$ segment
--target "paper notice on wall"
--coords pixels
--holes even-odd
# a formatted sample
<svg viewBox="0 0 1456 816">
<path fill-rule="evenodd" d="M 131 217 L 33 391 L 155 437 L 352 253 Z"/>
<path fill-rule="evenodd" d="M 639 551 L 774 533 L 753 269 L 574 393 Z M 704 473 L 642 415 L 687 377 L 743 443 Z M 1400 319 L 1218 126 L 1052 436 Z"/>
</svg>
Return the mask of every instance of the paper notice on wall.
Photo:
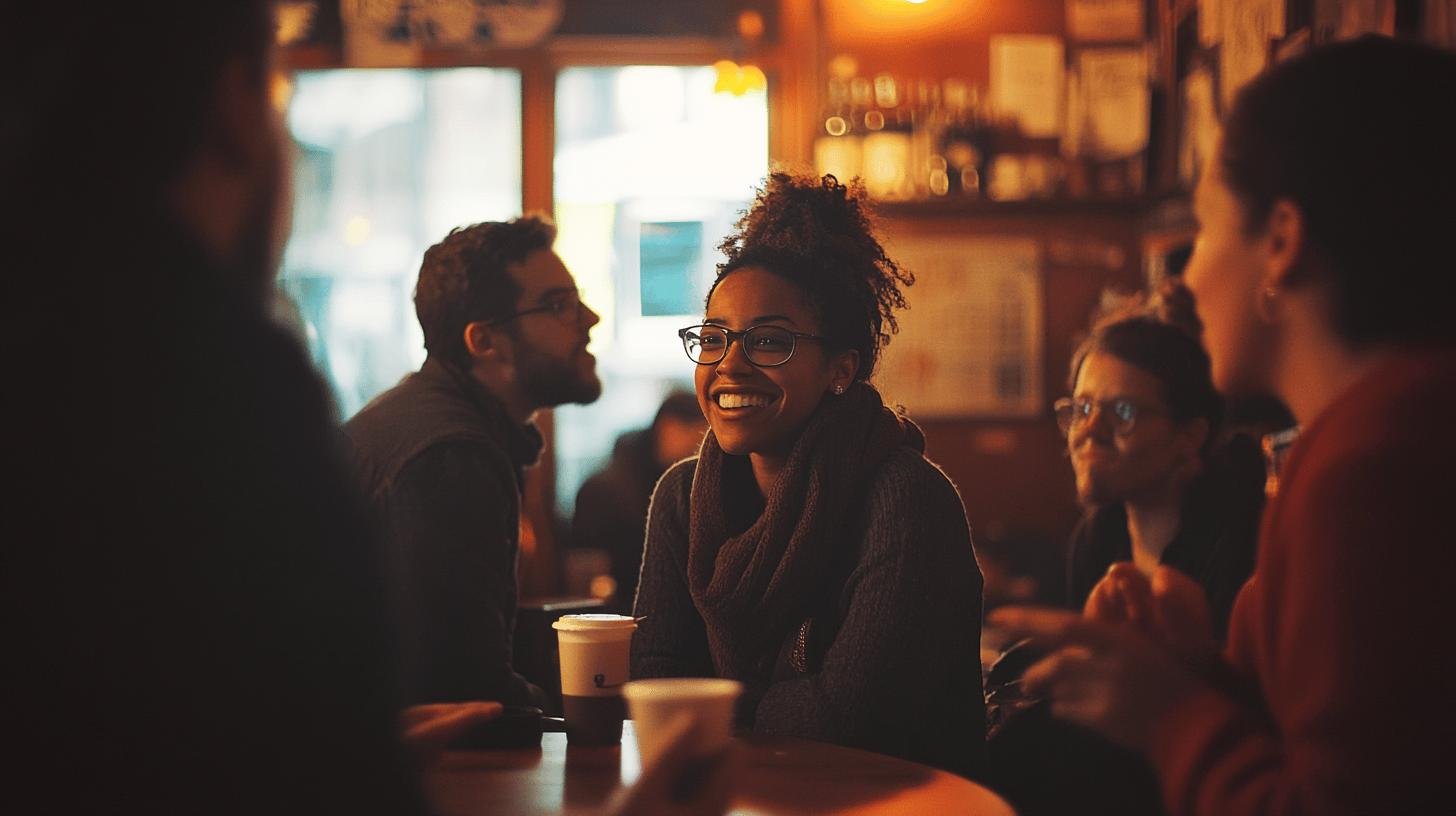
<svg viewBox="0 0 1456 816">
<path fill-rule="evenodd" d="M 1208 156 L 1212 155 L 1218 127 L 1213 77 L 1207 68 L 1201 67 L 1192 71 L 1182 82 L 1183 104 L 1182 131 L 1180 135 L 1178 163 L 1180 181 L 1188 188 L 1192 189 Z"/>
<path fill-rule="evenodd" d="M 1220 83 L 1222 110 L 1227 110 L 1234 96 L 1243 85 L 1263 70 L 1268 61 L 1271 40 L 1282 32 L 1284 11 L 1283 1 L 1276 3 L 1266 0 L 1225 0 L 1225 27 L 1220 56 Z"/>
<path fill-rule="evenodd" d="M 1147 53 L 1141 48 L 1088 49 L 1080 53 L 1077 60 L 1078 87 L 1083 100 L 1079 106 L 1083 117 L 1081 146 L 1082 154 L 1108 160 L 1128 157 L 1142 151 L 1148 145 L 1151 109 Z"/>
<path fill-rule="evenodd" d="M 1035 35 L 997 35 L 990 38 L 990 88 L 992 104 L 998 112 L 1015 118 L 1026 135 L 1034 137 L 1054 137 L 1061 133 L 1061 111 L 1065 68 L 1063 43 L 1058 37 Z"/>
<path fill-rule="evenodd" d="M 1198 37 L 1201 46 L 1210 47 L 1218 44 L 1222 40 L 1224 24 L 1223 20 L 1224 0 L 1199 0 L 1197 13 Z"/>
<path fill-rule="evenodd" d="M 1045 412 L 1043 380 L 1043 290 L 1039 243 L 1033 239 L 984 237 L 948 239 L 941 235 L 899 239 L 889 247 L 891 256 L 916 275 L 917 283 L 907 293 L 909 308 L 899 316 L 900 331 L 886 348 L 874 380 L 889 404 L 902 404 L 912 418 L 983 416 L 1037 416 Z"/>
<path fill-rule="evenodd" d="M 1142 40 L 1145 36 L 1144 7 L 1142 0 L 1067 0 L 1066 9 L 1068 37 L 1077 42 L 1126 42 Z"/>
</svg>

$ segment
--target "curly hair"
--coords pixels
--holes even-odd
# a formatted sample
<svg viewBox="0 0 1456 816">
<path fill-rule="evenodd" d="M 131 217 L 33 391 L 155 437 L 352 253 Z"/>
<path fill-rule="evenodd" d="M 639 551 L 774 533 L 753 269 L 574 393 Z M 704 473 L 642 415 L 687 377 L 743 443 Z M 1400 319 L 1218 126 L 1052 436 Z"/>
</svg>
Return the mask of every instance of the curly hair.
<svg viewBox="0 0 1456 816">
<path fill-rule="evenodd" d="M 1095 321 L 1090 335 L 1078 346 L 1072 357 L 1068 379 L 1068 391 L 1074 391 L 1077 378 L 1087 357 L 1095 353 L 1108 354 L 1157 378 L 1172 419 L 1180 423 L 1199 418 L 1209 421 L 1209 443 L 1218 435 L 1225 410 L 1224 401 L 1212 384 L 1210 359 L 1201 342 L 1202 324 L 1195 311 L 1192 293 L 1177 278 L 1168 278 L 1152 296 L 1140 295 Z"/>
<path fill-rule="evenodd" d="M 820 178 L 780 171 L 770 173 L 751 206 L 719 247 L 726 257 L 707 296 L 732 272 L 749 266 L 762 268 L 800 287 L 831 345 L 859 352 L 856 380 L 868 380 L 883 347 L 898 329 L 894 312 L 907 306 L 901 289 L 914 284 L 914 276 L 889 258 L 874 233 L 863 184 L 855 180 L 846 186 L 830 174 Z"/>
<path fill-rule="evenodd" d="M 534 251 L 552 248 L 556 235 L 556 226 L 548 217 L 530 214 L 505 222 L 486 222 L 455 228 L 443 239 L 425 252 L 414 294 L 415 311 L 424 334 L 426 352 L 467 368 L 469 356 L 464 344 L 464 330 L 470 322 L 499 319 L 508 315 L 515 309 L 522 290 L 509 273 L 509 266 L 521 262 Z"/>
</svg>

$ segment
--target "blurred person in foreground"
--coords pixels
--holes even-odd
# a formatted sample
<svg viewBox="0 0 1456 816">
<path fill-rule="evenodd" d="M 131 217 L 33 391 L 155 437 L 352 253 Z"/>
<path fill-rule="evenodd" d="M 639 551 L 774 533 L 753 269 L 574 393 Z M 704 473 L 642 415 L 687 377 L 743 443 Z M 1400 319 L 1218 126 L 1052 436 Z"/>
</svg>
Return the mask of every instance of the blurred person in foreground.
<svg viewBox="0 0 1456 816">
<path fill-rule="evenodd" d="M 420 369 L 364 406 L 345 426 L 358 479 L 385 537 L 386 577 L 397 609 L 406 699 L 415 704 L 483 699 L 547 708 L 547 694 L 513 670 L 513 639 L 518 602 L 516 579 L 525 470 L 538 462 L 544 442 L 533 420 L 538 410 L 566 403 L 591 403 L 602 393 L 593 355 L 586 349 L 599 316 L 581 301 L 574 278 L 552 248 L 556 233 L 553 223 L 530 214 L 508 222 L 485 222 L 455 229 L 424 253 L 414 298 L 428 356 Z"/>
<path fill-rule="evenodd" d="M 663 399 L 649 427 L 623 434 L 615 443 L 609 464 L 586 480 L 578 492 L 572 522 L 572 547 L 595 549 L 606 553 L 610 560 L 610 573 L 615 585 L 612 611 L 630 615 L 638 581 L 649 501 L 656 483 L 669 466 L 696 453 L 708 428 L 695 394 L 689 391 L 674 391 Z"/>
<path fill-rule="evenodd" d="M 18 60 L 19 104 L 4 120 L 5 243 L 21 308 L 4 326 L 9 349 L 35 348 L 19 357 L 14 374 L 26 383 L 6 462 L 23 475 L 5 514 L 6 546 L 4 623 L 15 658 L 8 667 L 6 734 L 24 747 L 14 778 L 42 789 L 56 812 L 407 813 L 423 809 L 398 730 L 399 700 L 368 528 L 341 469 L 326 391 L 296 341 L 264 316 L 289 213 L 285 142 L 275 98 L 271 6 L 264 2 L 172 2 L 144 4 L 86 2 L 30 12 L 49 19 L 16 28 L 5 59 Z"/>
<path fill-rule="evenodd" d="M 677 464 L 664 475 L 653 495 L 635 614 L 644 618 L 632 644 L 632 677 L 721 676 L 745 683 L 739 723 L 757 733 L 791 735 L 875 751 L 974 775 L 983 770 L 984 715 L 978 650 L 982 584 L 960 495 L 944 473 L 923 455 L 924 439 L 917 426 L 889 409 L 868 381 L 912 277 L 887 257 L 869 224 L 861 185 L 774 172 L 722 248 L 727 258 L 709 292 L 703 323 L 679 331 L 688 357 L 696 364 L 696 395 L 711 428 L 698 457 Z"/>
<path fill-rule="evenodd" d="M 29 6 L 25 23 L 6 27 L 0 57 L 15 83 L 0 129 L 0 191 L 9 215 L 0 225 L 10 267 L 6 295 L 19 307 L 4 323 L 4 341 L 15 353 L 11 372 L 24 393 L 6 405 L 15 432 L 5 441 L 5 461 L 19 477 L 6 496 L 0 630 L 7 645 L 3 723 L 12 751 L 0 813 L 424 813 L 414 765 L 461 731 L 500 714 L 494 703 L 401 710 L 372 539 L 337 452 L 326 393 L 298 343 L 264 315 L 288 214 L 287 166 L 273 70 L 271 6 L 262 1 L 125 3 L 82 2 Z M 713 786 L 681 808 L 650 784 L 622 812 L 722 812 Z"/>
<path fill-rule="evenodd" d="M 1447 511 L 1456 439 L 1450 432 L 1450 406 L 1456 403 L 1456 324 L 1449 316 L 1456 288 L 1448 242 L 1456 212 L 1456 110 L 1456 54 L 1413 43 L 1367 37 L 1322 48 L 1273 67 L 1239 92 L 1194 197 L 1201 232 L 1186 275 L 1205 328 L 1215 384 L 1229 394 L 1271 393 L 1287 404 L 1301 428 L 1264 515 L 1255 573 L 1236 601 L 1223 654 L 1215 654 L 1208 604 L 1194 583 L 1163 567 L 1147 580 L 1135 571 L 1094 588 L 1085 617 L 1046 610 L 1006 609 L 993 616 L 998 623 L 1064 648 L 1026 672 L 1025 683 L 1054 697 L 1056 711 L 1144 753 L 1158 770 L 1167 807 L 1175 814 L 1318 813 L 1422 813 L 1451 800 L 1450 746 L 1456 738 L 1456 694 L 1449 681 L 1456 652 L 1456 602 L 1448 584 L 1456 566 Z"/>
</svg>

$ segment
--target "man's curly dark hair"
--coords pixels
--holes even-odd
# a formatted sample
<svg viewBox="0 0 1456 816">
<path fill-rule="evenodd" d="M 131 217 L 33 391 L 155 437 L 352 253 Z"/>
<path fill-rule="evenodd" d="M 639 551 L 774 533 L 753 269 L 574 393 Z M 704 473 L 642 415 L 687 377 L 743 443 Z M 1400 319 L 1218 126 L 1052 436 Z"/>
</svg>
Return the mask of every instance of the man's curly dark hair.
<svg viewBox="0 0 1456 816">
<path fill-rule="evenodd" d="M 860 356 L 856 379 L 868 380 L 882 349 L 899 328 L 893 311 L 907 307 L 902 288 L 914 284 L 914 276 L 889 258 L 874 233 L 863 184 L 856 180 L 847 185 L 828 174 L 820 178 L 777 170 L 769 175 L 750 208 L 719 247 L 728 260 L 721 264 L 711 291 L 729 274 L 744 267 L 760 267 L 799 286 L 820 323 L 822 332 L 835 347 L 856 350 Z"/>
<path fill-rule="evenodd" d="M 504 318 L 516 309 L 522 289 L 509 273 L 508 266 L 521 262 L 534 251 L 551 248 L 556 236 L 556 226 L 545 216 L 529 214 L 506 222 L 486 222 L 455 228 L 443 239 L 425 252 L 414 295 L 416 313 L 423 332 L 426 352 L 463 367 L 469 367 L 469 356 L 464 344 L 464 329 L 470 322 Z"/>
</svg>

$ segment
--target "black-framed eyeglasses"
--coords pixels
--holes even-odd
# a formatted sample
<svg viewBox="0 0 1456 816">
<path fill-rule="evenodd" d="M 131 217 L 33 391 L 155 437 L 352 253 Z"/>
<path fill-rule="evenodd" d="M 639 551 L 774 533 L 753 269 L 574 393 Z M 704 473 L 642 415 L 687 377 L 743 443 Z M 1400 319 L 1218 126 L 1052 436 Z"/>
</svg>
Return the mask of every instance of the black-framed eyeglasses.
<svg viewBox="0 0 1456 816">
<path fill-rule="evenodd" d="M 575 324 L 580 322 L 585 306 L 578 291 L 560 293 L 550 298 L 541 305 L 521 310 L 499 318 L 487 321 L 487 325 L 494 326 L 528 315 L 542 313 L 547 314 L 564 324 Z"/>
<path fill-rule="evenodd" d="M 719 363 L 725 358 L 732 343 L 739 341 L 749 362 L 757 367 L 773 367 L 785 364 L 791 359 L 799 341 L 824 342 L 826 337 L 792 331 L 784 327 L 773 325 L 752 326 L 740 332 L 709 324 L 685 327 L 678 331 L 688 358 L 698 365 L 711 365 Z"/>
<path fill-rule="evenodd" d="M 1075 428 L 1089 422 L 1094 408 L 1110 424 L 1114 433 L 1119 436 L 1125 436 L 1131 433 L 1140 415 L 1156 415 L 1160 413 L 1157 409 L 1140 406 L 1129 399 L 1095 400 L 1084 397 L 1076 398 L 1064 397 L 1053 403 L 1053 409 L 1058 425 L 1063 434 L 1068 434 Z"/>
</svg>

